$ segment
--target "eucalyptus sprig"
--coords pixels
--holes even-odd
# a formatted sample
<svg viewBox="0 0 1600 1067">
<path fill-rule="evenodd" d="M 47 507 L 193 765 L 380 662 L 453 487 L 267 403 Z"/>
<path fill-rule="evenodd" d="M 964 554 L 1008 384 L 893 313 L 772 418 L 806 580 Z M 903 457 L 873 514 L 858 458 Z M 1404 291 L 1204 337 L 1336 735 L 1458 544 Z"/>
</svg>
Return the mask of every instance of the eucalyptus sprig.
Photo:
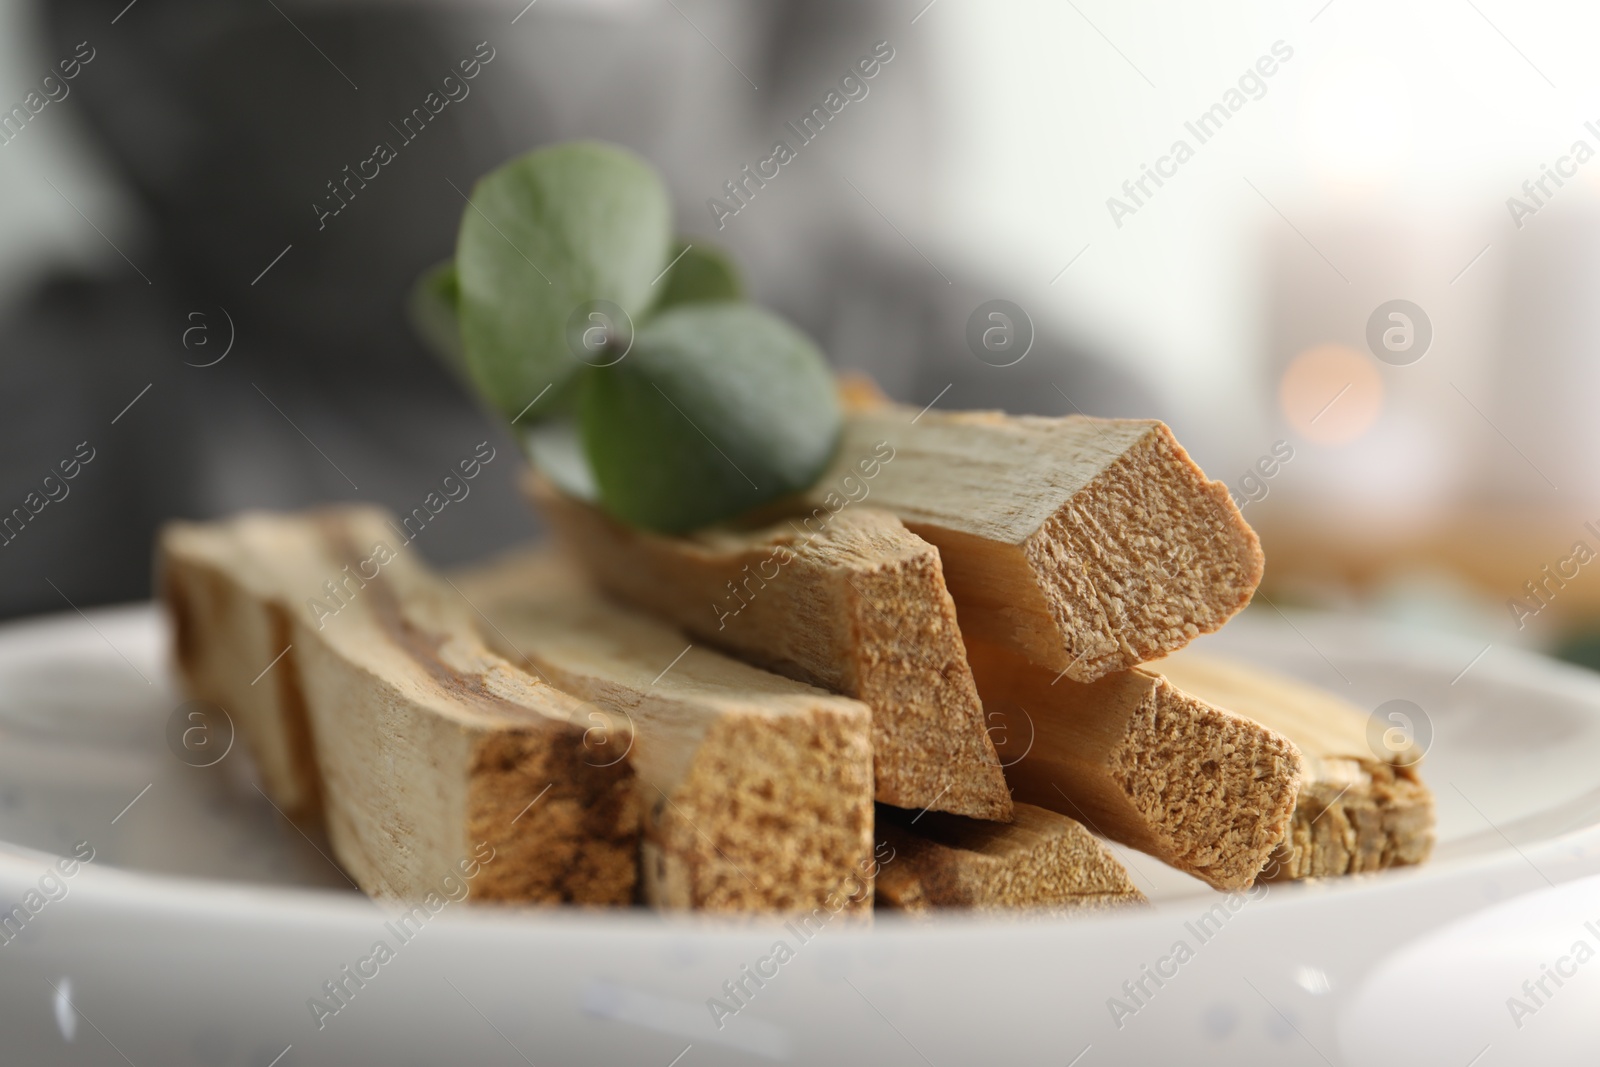
<svg viewBox="0 0 1600 1067">
<path fill-rule="evenodd" d="M 413 295 L 413 318 L 420 332 L 524 435 L 532 457 L 569 491 L 592 490 L 600 506 L 627 524 L 677 533 L 723 520 L 812 484 L 833 457 L 842 418 L 828 365 L 810 339 L 777 316 L 743 300 L 737 270 L 726 256 L 703 242 L 672 239 L 668 196 L 658 174 L 640 158 L 615 146 L 579 141 L 540 149 L 508 162 L 479 181 L 464 212 L 454 260 L 423 275 Z"/>
</svg>

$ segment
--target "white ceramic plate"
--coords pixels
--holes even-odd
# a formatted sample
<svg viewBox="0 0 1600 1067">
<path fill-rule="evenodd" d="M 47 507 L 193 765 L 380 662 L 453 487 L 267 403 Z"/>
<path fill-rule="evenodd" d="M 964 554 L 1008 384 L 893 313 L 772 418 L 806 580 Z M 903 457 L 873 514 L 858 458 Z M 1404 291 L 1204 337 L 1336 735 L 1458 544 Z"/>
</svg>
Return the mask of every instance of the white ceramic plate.
<svg viewBox="0 0 1600 1067">
<path fill-rule="evenodd" d="M 1439 638 L 1325 618 L 1249 613 L 1203 645 L 1323 683 L 1367 708 L 1400 698 L 1420 706 L 1434 735 L 1424 774 L 1439 796 L 1440 844 L 1432 863 L 1415 870 L 1223 897 L 1137 853 L 1123 853 L 1156 905 L 1127 914 L 1071 921 L 830 924 L 806 940 L 779 924 L 448 906 L 402 944 L 386 925 L 393 916 L 352 890 L 316 844 L 284 821 L 254 786 L 242 748 L 207 769 L 187 766 L 168 750 L 166 724 L 178 702 L 165 669 L 165 632 L 156 613 L 144 606 L 0 626 L 0 904 L 25 904 L 20 934 L 0 925 L 0 1057 L 4 1062 L 272 1067 L 312 1064 L 719 1064 L 745 1062 L 936 1064 L 1274 1063 L 1497 1063 L 1581 1061 L 1576 1035 L 1600 1005 L 1600 960 L 1587 966 L 1529 1016 L 1512 1017 L 1505 1000 L 1580 935 L 1585 901 L 1599 926 L 1600 864 L 1600 678 L 1521 653 Z M 783 939 L 794 955 L 717 1028 L 707 1003 L 754 964 Z M 369 956 L 381 938 L 394 954 L 359 986 L 340 969 Z M 95 858 L 64 877 L 56 863 L 82 841 Z M 345 981 L 342 1003 L 327 996 L 324 982 Z"/>
</svg>

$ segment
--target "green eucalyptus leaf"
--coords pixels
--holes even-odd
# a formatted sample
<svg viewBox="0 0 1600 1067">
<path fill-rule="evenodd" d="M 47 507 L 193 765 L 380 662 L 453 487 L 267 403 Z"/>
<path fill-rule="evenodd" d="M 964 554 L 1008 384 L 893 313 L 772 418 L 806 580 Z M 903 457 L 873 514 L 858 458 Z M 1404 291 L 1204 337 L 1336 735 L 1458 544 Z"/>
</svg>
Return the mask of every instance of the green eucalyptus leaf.
<svg viewBox="0 0 1600 1067">
<path fill-rule="evenodd" d="M 537 401 L 530 406 L 526 406 L 513 416 L 516 428 L 531 427 L 545 420 L 562 418 L 575 420 L 584 377 L 581 372 L 572 374 L 537 397 Z"/>
<path fill-rule="evenodd" d="M 739 300 L 743 298 L 743 288 L 737 267 L 726 253 L 701 239 L 691 242 L 680 238 L 676 241 L 671 253 L 674 258 L 671 266 L 656 285 L 662 290 L 654 305 L 657 312 L 682 304 Z"/>
<path fill-rule="evenodd" d="M 629 524 L 664 532 L 681 532 L 726 519 L 812 484 L 835 453 L 842 415 L 829 368 L 810 340 L 783 320 L 752 305 L 731 302 L 684 305 L 667 310 L 638 329 L 628 354 L 613 366 L 586 370 L 580 402 L 580 425 L 585 449 L 605 509 Z"/>
<path fill-rule="evenodd" d="M 558 488 L 569 497 L 594 503 L 598 498 L 598 490 L 582 442 L 576 419 L 568 417 L 546 419 L 523 433 L 525 448 L 531 462 Z"/>
<path fill-rule="evenodd" d="M 471 382 L 462 349 L 458 309 L 459 286 L 454 261 L 445 261 L 424 272 L 414 284 L 409 296 L 407 309 L 412 327 L 426 345 L 450 370 L 464 381 Z"/>
<path fill-rule="evenodd" d="M 626 150 L 592 141 L 542 148 L 499 167 L 478 182 L 462 217 L 456 256 L 460 295 L 461 334 L 466 361 L 481 392 L 508 417 L 515 417 L 548 385 L 558 386 L 583 366 L 570 343 L 569 323 L 598 301 L 607 302 L 629 317 L 640 315 L 656 295 L 651 284 L 669 260 L 670 204 L 658 174 L 645 162 Z"/>
</svg>

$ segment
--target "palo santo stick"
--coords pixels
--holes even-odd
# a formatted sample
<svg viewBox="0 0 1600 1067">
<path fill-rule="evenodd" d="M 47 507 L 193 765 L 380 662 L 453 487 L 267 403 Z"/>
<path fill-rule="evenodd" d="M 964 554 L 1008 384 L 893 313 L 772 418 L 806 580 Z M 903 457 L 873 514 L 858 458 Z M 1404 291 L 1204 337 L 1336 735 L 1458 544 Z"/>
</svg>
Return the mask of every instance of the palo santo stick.
<svg viewBox="0 0 1600 1067">
<path fill-rule="evenodd" d="M 535 476 L 527 489 L 568 548 L 606 592 L 673 622 L 695 638 L 775 672 L 861 700 L 871 707 L 877 800 L 903 807 L 926 808 L 997 820 L 1010 818 L 1011 800 L 985 723 L 935 549 L 910 533 L 892 516 L 866 508 L 841 509 L 830 518 L 748 532 L 715 529 L 691 538 L 670 538 L 627 528 L 584 503 L 565 497 Z"/>
<path fill-rule="evenodd" d="M 1012 823 L 987 822 L 934 812 L 920 814 L 879 807 L 878 833 L 893 849 L 892 858 L 880 865 L 877 881 L 877 902 L 921 916 L 941 907 L 988 911 L 1027 909 L 1056 913 L 1095 910 L 1142 902 L 1146 899 L 1106 847 L 1077 821 L 1030 804 L 1016 803 Z"/>
<path fill-rule="evenodd" d="M 1076 683 L 997 647 L 969 641 L 969 657 L 991 719 L 997 724 L 997 747 L 1017 800 L 1049 808 L 1081 821 L 1094 832 L 1139 849 L 1224 891 L 1249 886 L 1287 832 L 1302 774 L 1301 756 L 1289 739 L 1250 720 L 1181 692 L 1159 675 L 1137 669 L 1108 675 L 1092 683 Z"/>
<path fill-rule="evenodd" d="M 1266 870 L 1274 880 L 1351 874 L 1423 862 L 1432 850 L 1435 826 L 1434 797 L 1417 775 L 1421 754 L 1410 741 L 1378 754 L 1367 738 L 1367 715 L 1355 706 L 1310 685 L 1251 667 L 1185 654 L 1157 664 L 1168 679 L 1191 694 L 1243 715 L 1293 739 L 1305 758 L 1305 773 L 1289 834 L 1275 852 Z"/>
<path fill-rule="evenodd" d="M 216 670 L 242 621 L 267 616 L 288 646 L 274 672 L 290 662 L 307 713 L 330 839 L 340 863 L 361 888 L 374 896 L 416 900 L 436 891 L 444 874 L 491 849 L 471 887 L 478 898 L 534 902 L 629 903 L 636 885 L 638 808 L 630 766 L 623 760 L 607 767 L 589 745 L 583 705 L 489 651 L 478 638 L 471 609 L 406 553 L 396 553 L 381 511 L 349 508 L 296 517 L 255 514 L 216 524 L 172 524 L 161 535 L 162 586 L 180 626 L 180 669 L 227 708 L 245 708 L 254 670 L 221 676 Z M 263 704 L 243 722 L 258 751 L 288 748 L 285 725 Z"/>
<path fill-rule="evenodd" d="M 937 546 L 965 635 L 1014 649 L 1031 661 L 1085 682 L 1166 654 L 1217 628 L 1248 603 L 1263 573 L 1260 545 L 1222 483 L 1208 480 L 1162 423 L 1151 420 L 1027 417 L 988 412 L 946 413 L 854 402 L 834 465 L 801 501 L 803 510 L 836 509 L 840 484 L 855 476 L 861 457 L 880 456 L 882 470 L 870 484 L 870 503 L 896 514 L 911 531 Z"/>
<path fill-rule="evenodd" d="M 597 721 L 626 718 L 634 743 L 628 758 L 639 778 L 644 812 L 643 883 L 646 901 L 662 908 L 719 911 L 811 911 L 857 872 L 871 872 L 873 848 L 871 710 L 864 705 L 688 644 L 679 630 L 604 600 L 575 577 L 570 559 L 534 550 L 464 573 L 456 579 L 460 592 L 482 611 L 490 639 L 561 688 L 604 708 Z M 869 911 L 871 892 L 854 892 L 842 910 Z M 871 887 L 870 873 L 861 873 L 856 884 Z"/>
<path fill-rule="evenodd" d="M 159 541 L 157 589 L 171 623 L 173 656 L 182 687 L 189 698 L 223 707 L 245 737 L 269 799 L 290 819 L 314 824 L 320 819 L 322 806 L 309 719 L 302 696 L 289 613 L 245 587 L 266 588 L 273 578 L 262 572 L 247 580 L 242 573 L 253 566 L 238 554 L 222 552 L 221 536 L 204 527 L 174 523 L 163 530 Z"/>
</svg>

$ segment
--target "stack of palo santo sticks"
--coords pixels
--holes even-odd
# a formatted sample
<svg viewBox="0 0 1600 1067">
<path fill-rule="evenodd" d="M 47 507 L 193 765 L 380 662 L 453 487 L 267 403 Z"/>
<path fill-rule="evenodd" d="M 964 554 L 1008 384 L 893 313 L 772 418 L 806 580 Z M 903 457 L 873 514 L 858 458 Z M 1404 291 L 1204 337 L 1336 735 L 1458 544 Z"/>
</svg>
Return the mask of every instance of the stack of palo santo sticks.
<svg viewBox="0 0 1600 1067">
<path fill-rule="evenodd" d="M 630 529 L 530 472 L 527 491 L 555 531 L 559 547 L 536 547 L 448 577 L 428 570 L 393 517 L 367 506 L 170 525 L 160 538 L 160 592 L 173 622 L 176 663 L 190 697 L 220 704 L 244 730 L 268 796 L 292 818 L 324 826 L 338 863 L 370 895 L 417 900 L 466 857 L 492 855 L 471 883 L 475 899 L 748 912 L 1103 909 L 1144 899 L 1104 840 L 1122 842 L 1224 891 L 1271 879 L 1345 875 L 1423 861 L 1433 842 L 1433 802 L 1410 751 L 1373 753 L 1362 711 L 1308 686 L 1246 667 L 1173 654 L 1243 609 L 1263 575 L 1259 543 L 1222 484 L 1207 480 L 1161 422 L 912 411 L 857 396 L 832 468 L 804 497 L 742 523 L 675 538 Z"/>
</svg>

